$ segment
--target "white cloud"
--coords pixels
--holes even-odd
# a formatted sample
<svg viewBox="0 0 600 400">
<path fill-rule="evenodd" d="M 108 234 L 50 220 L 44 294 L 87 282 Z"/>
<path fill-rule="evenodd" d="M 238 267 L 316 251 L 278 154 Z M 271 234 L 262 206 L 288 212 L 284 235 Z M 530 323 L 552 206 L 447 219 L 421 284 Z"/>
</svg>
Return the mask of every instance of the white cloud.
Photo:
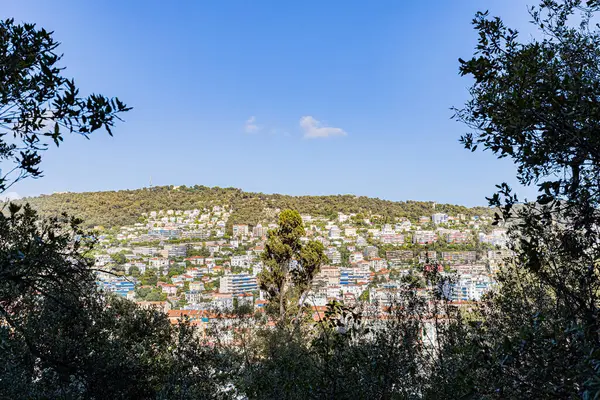
<svg viewBox="0 0 600 400">
<path fill-rule="evenodd" d="M 4 193 L 0 194 L 0 201 L 6 201 L 17 200 L 21 198 L 21 197 L 18 193 L 14 192 L 6 192 L 8 193 Z"/>
<path fill-rule="evenodd" d="M 261 128 L 256 124 L 256 120 L 255 116 L 251 116 L 248 120 L 246 120 L 244 127 L 246 133 L 253 133 L 258 132 Z"/>
<path fill-rule="evenodd" d="M 304 132 L 304 138 L 323 138 L 333 136 L 346 136 L 347 134 L 344 130 L 340 128 L 324 126 L 322 123 L 311 116 L 303 116 L 300 120 L 300 126 Z"/>
</svg>

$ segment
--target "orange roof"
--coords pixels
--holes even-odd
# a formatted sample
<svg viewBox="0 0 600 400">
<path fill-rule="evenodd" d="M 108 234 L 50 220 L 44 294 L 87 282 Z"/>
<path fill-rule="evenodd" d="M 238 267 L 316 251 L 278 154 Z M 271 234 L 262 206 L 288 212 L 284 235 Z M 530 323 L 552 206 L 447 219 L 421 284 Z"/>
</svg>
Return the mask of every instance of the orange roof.
<svg viewBox="0 0 600 400">
<path fill-rule="evenodd" d="M 169 318 L 173 318 L 173 317 L 177 318 L 185 316 L 190 316 L 188 317 L 196 316 L 200 316 L 206 313 L 206 311 L 204 310 L 168 310 L 167 314 Z"/>
</svg>

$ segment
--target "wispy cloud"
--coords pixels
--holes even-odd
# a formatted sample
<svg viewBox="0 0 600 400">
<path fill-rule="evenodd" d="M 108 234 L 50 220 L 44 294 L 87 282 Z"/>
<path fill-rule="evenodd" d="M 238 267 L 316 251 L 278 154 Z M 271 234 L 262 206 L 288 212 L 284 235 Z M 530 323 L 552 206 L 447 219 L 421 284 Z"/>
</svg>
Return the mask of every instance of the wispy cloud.
<svg viewBox="0 0 600 400">
<path fill-rule="evenodd" d="M 261 128 L 256 124 L 256 120 L 255 116 L 252 116 L 246 120 L 244 127 L 246 133 L 254 133 L 260 131 Z"/>
<path fill-rule="evenodd" d="M 303 116 L 300 120 L 300 126 L 304 132 L 304 138 L 324 138 L 332 136 L 345 136 L 348 134 L 343 129 L 335 127 L 331 127 L 325 126 L 322 123 L 311 116 Z"/>
</svg>

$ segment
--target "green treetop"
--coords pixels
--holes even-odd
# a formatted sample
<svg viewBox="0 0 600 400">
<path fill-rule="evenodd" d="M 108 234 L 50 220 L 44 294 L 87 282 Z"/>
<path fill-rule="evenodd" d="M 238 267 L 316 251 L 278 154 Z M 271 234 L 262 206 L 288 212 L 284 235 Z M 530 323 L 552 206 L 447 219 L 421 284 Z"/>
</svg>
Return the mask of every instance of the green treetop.
<svg viewBox="0 0 600 400">
<path fill-rule="evenodd" d="M 269 300 L 278 310 L 280 322 L 285 321 L 290 315 L 290 311 L 296 311 L 298 317 L 300 317 L 303 305 L 314 278 L 321 266 L 327 260 L 323 246 L 320 242 L 310 241 L 303 246 L 300 239 L 305 233 L 300 214 L 293 210 L 283 210 L 279 216 L 278 227 L 269 232 L 262 259 L 265 265 L 259 276 L 260 288 L 266 292 Z"/>
</svg>

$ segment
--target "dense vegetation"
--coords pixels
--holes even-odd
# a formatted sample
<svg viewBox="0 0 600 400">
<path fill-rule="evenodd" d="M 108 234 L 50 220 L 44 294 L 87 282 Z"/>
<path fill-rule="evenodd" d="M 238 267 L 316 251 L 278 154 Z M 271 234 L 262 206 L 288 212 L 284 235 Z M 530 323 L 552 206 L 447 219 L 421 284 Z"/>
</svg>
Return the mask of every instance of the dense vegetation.
<svg viewBox="0 0 600 400">
<path fill-rule="evenodd" d="M 300 299 L 321 261 L 322 247 L 302 247 L 297 239 L 302 233 L 297 212 L 282 211 L 278 229 L 271 232 L 265 260 L 270 262 L 262 278 L 273 303 L 264 314 L 253 315 L 233 310 L 215 331 L 197 332 L 187 323 L 173 326 L 160 311 L 144 310 L 127 301 L 101 295 L 94 283 L 94 272 L 86 255 L 93 246 L 78 220 L 60 217 L 42 219 L 29 207 L 8 206 L 0 220 L 0 398 L 14 399 L 223 398 L 273 399 L 600 399 L 600 143 L 600 29 L 590 19 L 600 10 L 598 1 L 546 0 L 531 10 L 533 23 L 541 30 L 541 37 L 522 44 L 517 33 L 500 20 L 479 12 L 473 22 L 480 38 L 474 56 L 461 63 L 461 74 L 472 77 L 471 99 L 456 115 L 472 129 L 462 140 L 473 152 L 479 146 L 516 162 L 520 182 L 539 186 L 538 202 L 515 207 L 516 197 L 505 183 L 489 201 L 501 209 L 496 220 L 507 221 L 515 256 L 499 274 L 499 287 L 475 307 L 460 310 L 446 303 L 439 294 L 445 279 L 433 268 L 425 270 L 426 284 L 433 289 L 429 299 L 418 294 L 414 283 L 406 282 L 385 312 L 331 302 L 316 321 L 300 309 L 299 318 L 286 318 Z M 10 23 L 0 24 L 0 34 L 26 41 Z M 159 188 L 164 198 L 178 191 Z M 269 314 L 281 323 L 269 326 Z M 254 194 L 253 202 L 269 201 Z M 350 211 L 330 208 L 327 212 Z M 25 109 L 22 118 L 32 117 Z"/>
<path fill-rule="evenodd" d="M 180 186 L 175 189 L 171 186 L 165 186 L 132 190 L 80 193 L 59 193 L 24 199 L 21 202 L 28 202 L 43 215 L 54 215 L 65 212 L 83 219 L 88 226 L 101 225 L 106 227 L 127 225 L 136 222 L 143 212 L 173 209 L 183 210 L 196 209 L 214 205 L 230 205 L 233 209 L 229 224 L 246 223 L 252 225 L 270 218 L 269 209 L 292 209 L 315 216 L 337 216 L 337 212 L 373 214 L 389 217 L 406 217 L 414 221 L 421 216 L 429 216 L 434 212 L 445 212 L 451 215 L 462 213 L 468 216 L 490 214 L 489 208 L 484 207 L 468 208 L 463 206 L 439 204 L 433 209 L 433 203 L 416 201 L 397 202 L 352 195 L 320 196 L 291 196 L 245 192 L 239 189 L 198 186 L 188 187 Z"/>
</svg>

